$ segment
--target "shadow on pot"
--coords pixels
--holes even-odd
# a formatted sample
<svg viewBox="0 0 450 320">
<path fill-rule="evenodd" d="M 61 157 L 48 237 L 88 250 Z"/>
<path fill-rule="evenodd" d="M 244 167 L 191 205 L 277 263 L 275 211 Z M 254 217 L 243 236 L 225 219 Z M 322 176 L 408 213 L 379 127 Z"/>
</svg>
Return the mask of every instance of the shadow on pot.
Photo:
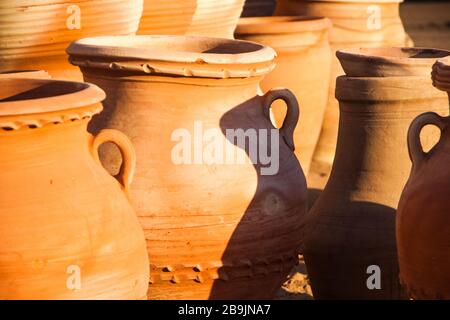
<svg viewBox="0 0 450 320">
<path fill-rule="evenodd" d="M 272 126 L 270 120 L 262 111 L 263 97 L 257 96 L 234 108 L 223 115 L 220 121 L 220 129 L 229 142 L 245 151 L 247 158 L 254 160 L 253 148 L 258 147 L 259 154 L 264 153 L 273 156 L 271 166 L 279 166 L 277 174 L 265 175 L 263 170 L 264 166 L 260 158 L 252 161 L 257 175 L 257 185 L 253 198 L 230 238 L 222 257 L 223 265 L 219 270 L 219 279 L 215 280 L 209 299 L 272 299 L 277 291 L 286 280 L 293 267 L 298 263 L 298 253 L 302 240 L 302 231 L 303 219 L 306 213 L 306 181 L 299 163 L 292 150 L 284 141 L 283 136 L 278 135 L 274 138 L 272 133 L 279 130 Z M 231 136 L 230 132 L 237 132 L 242 129 L 247 134 L 245 144 L 239 143 L 239 137 Z"/>
</svg>

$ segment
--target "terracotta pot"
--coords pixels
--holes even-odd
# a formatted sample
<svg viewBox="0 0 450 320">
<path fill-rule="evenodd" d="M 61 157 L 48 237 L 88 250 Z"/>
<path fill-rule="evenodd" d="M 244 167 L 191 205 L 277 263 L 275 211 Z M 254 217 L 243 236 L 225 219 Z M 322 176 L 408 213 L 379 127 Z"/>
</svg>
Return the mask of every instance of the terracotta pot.
<svg viewBox="0 0 450 320">
<path fill-rule="evenodd" d="M 293 146 L 292 136 L 298 117 L 298 107 L 295 97 L 285 89 L 271 91 L 263 96 L 258 96 L 258 85 L 264 75 L 274 68 L 274 50 L 258 44 L 241 41 L 196 37 L 163 37 L 139 36 L 134 37 L 100 38 L 85 39 L 74 43 L 68 49 L 73 63 L 80 66 L 86 81 L 98 84 L 108 93 L 104 111 L 93 123 L 91 130 L 95 131 L 106 126 L 119 128 L 128 134 L 136 147 L 138 159 L 136 177 L 132 187 L 134 203 L 146 235 L 151 265 L 149 297 L 155 299 L 270 299 L 297 261 L 298 249 L 301 244 L 303 218 L 306 211 L 306 182 L 300 166 L 292 150 Z M 265 174 L 259 159 L 255 164 L 224 160 L 218 150 L 214 159 L 200 140 L 207 131 L 206 141 L 211 139 L 233 154 L 248 160 L 249 146 L 236 147 L 237 141 L 223 135 L 230 130 L 243 129 L 265 134 L 259 129 L 276 129 L 271 125 L 269 107 L 276 98 L 287 101 L 289 111 L 281 132 L 282 136 L 274 138 L 273 142 L 279 144 L 279 170 Z M 110 150 L 106 150 L 102 159 L 114 169 L 121 159 Z M 190 141 L 181 152 L 180 145 L 186 135 L 194 142 L 193 151 Z"/>
<path fill-rule="evenodd" d="M 274 12 L 276 4 L 276 0 L 246 0 L 245 3 L 242 15 L 242 17 L 248 17 L 267 16 L 271 16 Z"/>
<path fill-rule="evenodd" d="M 0 70 L 23 69 L 39 69 L 48 71 L 54 79 L 74 80 L 81 81 L 82 76 L 78 69 L 69 64 L 64 49 L 74 40 L 88 36 L 107 35 L 133 35 L 137 30 L 143 7 L 143 0 L 6 0 L 2 0 L 0 4 L 0 31 Z"/>
<path fill-rule="evenodd" d="M 274 87 L 283 86 L 291 89 L 300 100 L 302 111 L 300 123 L 294 134 L 294 139 L 296 146 L 296 154 L 306 174 L 308 172 L 313 153 L 318 139 L 327 101 L 331 61 L 331 53 L 328 38 L 328 33 L 331 26 L 328 19 L 311 17 L 263 17 L 259 18 L 245 18 L 241 19 L 236 31 L 236 38 L 252 41 L 268 45 L 277 51 L 277 65 L 274 71 L 267 75 L 261 83 L 261 87 L 265 92 Z M 285 105 L 280 102 L 275 104 L 273 109 L 277 125 L 281 125 L 285 115 Z"/>
<path fill-rule="evenodd" d="M 105 96 L 104 92 L 95 86 L 88 84 L 37 79 L 0 79 L 0 191 L 1 196 L 0 209 L 0 275 L 0 299 L 145 299 L 148 279 L 148 262 L 143 234 L 127 196 L 135 165 L 135 155 L 130 141 L 117 130 L 104 130 L 94 137 L 87 132 L 87 125 L 92 115 L 102 111 L 100 102 Z M 99 146 L 106 142 L 113 142 L 119 146 L 124 156 L 124 166 L 116 180 L 102 168 L 97 154 Z"/>
<path fill-rule="evenodd" d="M 450 189 L 449 181 L 450 173 L 447 165 L 449 159 L 450 139 L 449 132 L 450 118 L 444 118 L 434 113 L 429 112 L 421 115 L 412 122 L 408 135 L 408 143 L 410 155 L 413 165 L 409 179 L 401 197 L 397 213 L 397 242 L 399 255 L 400 273 L 400 279 L 407 289 L 410 297 L 414 299 L 450 299 L 450 247 L 450 219 L 449 215 L 450 207 L 448 196 Z M 427 125 L 433 125 L 439 128 L 442 132 L 440 140 L 428 154 L 423 149 L 419 138 L 422 128 Z M 433 78 L 436 87 L 447 92 L 450 98 L 450 64 L 446 66 L 442 61 L 434 67 Z"/>
<path fill-rule="evenodd" d="M 234 29 L 242 12 L 245 0 L 175 0 L 171 1 L 163 0 L 145 0 L 144 5 L 144 12 L 139 27 L 138 34 L 145 35 L 193 35 L 210 36 L 228 38 L 233 38 Z"/>
<path fill-rule="evenodd" d="M 49 79 L 51 78 L 49 74 L 45 71 L 41 70 L 11 70 L 9 71 L 0 71 L 0 79 L 7 78 L 26 78 L 45 79 Z"/>
<path fill-rule="evenodd" d="M 278 14 L 321 16 L 328 17 L 334 25 L 329 36 L 333 54 L 338 50 L 345 48 L 360 47 L 386 47 L 397 46 L 401 47 L 411 43 L 404 30 L 399 14 L 399 4 L 403 0 L 332 0 L 314 1 L 284 0 L 278 10 Z M 308 184 L 310 188 L 323 189 L 328 179 L 335 154 L 339 119 L 339 112 L 338 103 L 335 97 L 335 79 L 344 73 L 337 59 L 333 59 L 328 101 L 321 134 L 314 156 L 310 173 L 308 177 Z"/>
<path fill-rule="evenodd" d="M 410 122 L 419 114 L 425 110 L 431 110 L 448 115 L 448 104 L 447 97 L 431 86 L 430 77 L 413 77 L 355 78 L 342 76 L 337 79 L 336 96 L 340 104 L 340 117 L 339 132 L 336 156 L 330 178 L 325 189 L 310 212 L 305 238 L 304 256 L 315 299 L 399 299 L 404 297 L 398 278 L 398 268 L 395 232 L 395 213 L 400 196 L 411 166 L 408 156 L 407 146 L 404 142 Z M 433 131 L 423 137 L 427 144 L 438 138 L 439 134 Z"/>
</svg>

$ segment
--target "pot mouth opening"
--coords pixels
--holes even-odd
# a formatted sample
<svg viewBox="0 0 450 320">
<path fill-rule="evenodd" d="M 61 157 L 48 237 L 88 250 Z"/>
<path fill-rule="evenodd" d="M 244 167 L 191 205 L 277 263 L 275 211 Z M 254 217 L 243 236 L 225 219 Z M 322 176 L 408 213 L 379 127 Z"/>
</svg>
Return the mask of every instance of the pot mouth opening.
<svg viewBox="0 0 450 320">
<path fill-rule="evenodd" d="M 428 48 L 393 47 L 384 47 L 379 48 L 354 48 L 338 50 L 336 54 L 339 58 L 360 59 L 383 60 L 390 62 L 397 63 L 407 62 L 408 63 L 423 63 L 425 64 L 432 63 L 437 59 L 446 57 L 450 55 L 450 51 Z"/>
<path fill-rule="evenodd" d="M 189 76 L 191 72 L 190 67 L 202 66 L 215 67 L 226 70 L 227 67 L 245 69 L 250 72 L 254 65 L 263 64 L 273 64 L 277 53 L 271 48 L 255 42 L 218 38 L 187 36 L 136 35 L 138 36 L 110 36 L 86 38 L 75 41 L 66 50 L 73 65 L 83 65 L 83 61 L 92 61 L 112 64 L 116 62 L 140 62 L 148 68 L 152 69 L 151 62 L 163 62 L 168 69 L 165 73 L 172 74 L 170 63 L 178 64 L 180 69 L 184 63 L 187 70 L 184 75 Z M 235 76 L 231 74 L 226 77 L 240 77 L 240 75 Z M 209 77 L 205 73 L 204 77 Z"/>
<path fill-rule="evenodd" d="M 267 17 L 246 17 L 240 19 L 236 29 L 235 34 L 266 34 L 289 33 L 293 33 L 313 31 L 318 31 L 331 28 L 331 24 L 330 20 L 324 17 L 316 16 L 269 16 Z"/>
<path fill-rule="evenodd" d="M 0 80 L 0 116 L 11 116 L 37 114 L 68 110 L 91 106 L 102 101 L 105 97 L 105 93 L 99 88 L 94 85 L 87 83 L 40 79 L 5 78 Z"/>
</svg>

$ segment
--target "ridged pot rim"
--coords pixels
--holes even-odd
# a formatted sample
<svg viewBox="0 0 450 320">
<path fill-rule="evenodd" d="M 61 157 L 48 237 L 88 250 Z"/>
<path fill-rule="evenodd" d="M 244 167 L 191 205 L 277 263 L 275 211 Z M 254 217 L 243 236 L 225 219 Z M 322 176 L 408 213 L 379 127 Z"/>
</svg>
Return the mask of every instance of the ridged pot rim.
<svg viewBox="0 0 450 320">
<path fill-rule="evenodd" d="M 336 90 L 335 95 L 338 100 L 347 101 L 394 101 L 417 100 L 425 99 L 442 98 L 446 97 L 446 93 L 436 90 L 422 90 L 428 86 L 432 88 L 432 81 L 430 76 L 416 76 L 394 77 L 359 77 L 339 76 L 336 80 Z"/>
<path fill-rule="evenodd" d="M 340 49 L 335 53 L 340 62 L 347 76 L 354 77 L 364 77 L 413 76 L 429 75 L 432 65 L 439 59 L 450 55 L 450 51 L 439 49 L 419 47 L 380 47 L 372 48 L 369 47 L 365 48 L 356 48 Z"/>
<path fill-rule="evenodd" d="M 439 60 L 433 65 L 432 72 L 432 76 L 433 84 L 437 89 L 448 92 L 450 95 L 450 57 L 447 57 L 449 58 Z"/>
<path fill-rule="evenodd" d="M 16 116 L 45 114 L 64 111 L 72 112 L 79 108 L 83 108 L 93 106 L 98 104 L 100 105 L 92 108 L 94 113 L 100 112 L 101 108 L 100 102 L 106 98 L 104 91 L 95 85 L 89 83 L 65 81 L 47 79 L 15 78 L 5 78 L 0 80 L 0 118 L 5 117 Z M 13 86 L 21 87 L 23 91 L 16 92 L 11 92 L 12 96 L 6 96 Z"/>
<path fill-rule="evenodd" d="M 331 28 L 332 24 L 328 18 L 316 16 L 268 16 L 266 17 L 248 17 L 240 18 L 235 33 L 239 35 L 254 34 L 269 34 L 292 33 L 296 33 L 316 31 L 322 31 Z"/>
<path fill-rule="evenodd" d="M 87 67 L 91 61 L 97 61 L 90 65 L 100 68 L 116 69 L 140 71 L 144 73 L 153 73 L 212 78 L 222 78 L 247 77 L 266 74 L 273 69 L 276 52 L 268 46 L 248 41 L 196 36 L 135 35 L 137 36 L 109 36 L 85 38 L 73 42 L 67 49 L 72 64 Z"/>
</svg>

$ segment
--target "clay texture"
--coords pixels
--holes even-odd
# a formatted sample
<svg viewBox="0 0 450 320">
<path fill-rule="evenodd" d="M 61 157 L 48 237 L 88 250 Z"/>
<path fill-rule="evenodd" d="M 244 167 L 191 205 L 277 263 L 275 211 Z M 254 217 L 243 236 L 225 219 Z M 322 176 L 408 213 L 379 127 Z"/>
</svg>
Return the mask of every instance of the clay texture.
<svg viewBox="0 0 450 320">
<path fill-rule="evenodd" d="M 274 68 L 274 51 L 268 47 L 248 42 L 213 38 L 170 36 L 138 36 L 134 37 L 99 38 L 85 39 L 73 43 L 68 50 L 72 63 L 80 66 L 86 81 L 97 84 L 107 92 L 104 112 L 94 120 L 90 129 L 95 132 L 104 127 L 118 128 L 130 136 L 136 148 L 138 160 L 136 174 L 132 187 L 133 200 L 146 236 L 151 270 L 149 299 L 271 299 L 297 261 L 302 239 L 303 218 L 306 212 L 306 182 L 299 163 L 294 154 L 293 132 L 298 119 L 298 105 L 292 93 L 285 89 L 271 90 L 263 96 L 258 95 L 258 86 L 263 77 Z M 240 129 L 246 131 L 266 129 L 281 133 L 275 141 L 279 144 L 279 170 L 272 175 L 263 173 L 265 165 L 258 161 L 249 164 L 250 146 L 239 145 L 236 140 L 226 136 L 226 132 Z M 201 142 L 187 142 L 188 152 L 180 151 L 181 136 L 186 135 L 196 140 L 201 128 L 211 134 L 210 138 L 227 148 L 237 156 L 247 159 L 245 163 L 223 162 L 223 157 L 215 158 L 203 148 Z M 282 129 L 276 130 L 270 120 L 270 105 L 277 99 L 285 99 L 289 110 Z M 112 168 L 120 164 L 120 157 L 111 150 L 104 150 L 102 160 Z"/>
<path fill-rule="evenodd" d="M 296 154 L 306 175 L 308 173 L 314 150 L 318 141 L 327 101 L 331 62 L 331 53 L 328 36 L 331 25 L 328 19 L 311 17 L 280 17 L 273 17 L 241 18 L 236 31 L 236 38 L 264 44 L 274 48 L 278 55 L 276 69 L 266 76 L 260 85 L 264 93 L 274 87 L 284 86 L 292 90 L 300 102 L 302 114 L 294 136 L 296 147 Z M 285 107 L 281 101 L 276 102 L 273 109 L 276 123 L 279 127 L 285 118 Z"/>
<path fill-rule="evenodd" d="M 127 196 L 135 165 L 135 155 L 130 141 L 121 133 L 115 130 L 104 130 L 94 137 L 87 132 L 87 125 L 93 115 L 102 110 L 100 102 L 106 96 L 98 87 L 88 84 L 37 79 L 0 79 L 0 272 L 0 299 L 146 299 L 148 283 L 148 261 L 143 233 Z M 118 145 L 124 156 L 124 165 L 116 180 L 102 167 L 98 155 L 98 147 L 105 142 L 112 142 Z"/>
</svg>

